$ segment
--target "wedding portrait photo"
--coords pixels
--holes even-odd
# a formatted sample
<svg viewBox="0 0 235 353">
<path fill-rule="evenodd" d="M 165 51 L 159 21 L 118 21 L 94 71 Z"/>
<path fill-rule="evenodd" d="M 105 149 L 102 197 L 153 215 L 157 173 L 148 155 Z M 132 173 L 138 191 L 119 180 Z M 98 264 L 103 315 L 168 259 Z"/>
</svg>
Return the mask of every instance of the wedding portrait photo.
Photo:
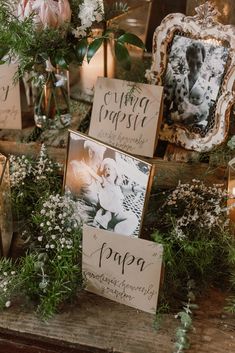
<svg viewBox="0 0 235 353">
<path fill-rule="evenodd" d="M 220 88 L 226 68 L 226 64 L 228 57 L 228 49 L 213 40 L 198 40 L 179 35 L 175 35 L 171 45 L 164 81 L 164 122 L 169 125 L 176 124 L 195 132 L 204 133 L 214 126 L 215 123 L 214 108 L 219 95 Z"/>
<path fill-rule="evenodd" d="M 94 227 L 104 229 L 128 236 L 138 236 L 140 231 L 146 199 L 149 189 L 149 184 L 151 177 L 152 165 L 139 159 L 101 143 L 80 133 L 69 131 L 69 144 L 64 183 L 64 189 L 72 194 L 73 199 L 82 202 L 86 211 L 84 217 L 84 223 Z"/>
</svg>

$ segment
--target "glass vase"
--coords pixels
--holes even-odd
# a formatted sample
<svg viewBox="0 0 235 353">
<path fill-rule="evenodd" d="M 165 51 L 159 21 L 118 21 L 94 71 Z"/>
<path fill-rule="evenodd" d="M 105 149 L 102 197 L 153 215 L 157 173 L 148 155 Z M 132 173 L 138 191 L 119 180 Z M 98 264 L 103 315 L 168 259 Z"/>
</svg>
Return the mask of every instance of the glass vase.
<svg viewBox="0 0 235 353">
<path fill-rule="evenodd" d="M 57 69 L 56 72 L 52 71 L 47 72 L 38 76 L 38 82 L 42 82 L 38 84 L 36 98 L 35 96 L 34 111 L 34 118 L 36 126 L 43 129 L 61 129 L 66 127 L 70 124 L 72 116 L 70 112 L 69 82 L 68 77 L 68 71 L 65 72 L 62 70 Z"/>
</svg>

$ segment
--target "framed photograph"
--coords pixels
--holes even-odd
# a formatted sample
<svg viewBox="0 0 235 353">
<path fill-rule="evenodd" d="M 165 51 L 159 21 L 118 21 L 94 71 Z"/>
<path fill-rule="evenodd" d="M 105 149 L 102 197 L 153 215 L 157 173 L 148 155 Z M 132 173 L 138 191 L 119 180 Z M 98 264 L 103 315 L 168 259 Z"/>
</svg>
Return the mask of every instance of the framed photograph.
<svg viewBox="0 0 235 353">
<path fill-rule="evenodd" d="M 83 220 L 85 224 L 95 227 L 124 235 L 133 236 L 139 236 L 145 207 L 147 202 L 147 197 L 150 191 L 151 183 L 153 175 L 153 166 L 143 160 L 134 157 L 120 150 L 116 149 L 97 140 L 80 133 L 70 130 L 69 135 L 66 167 L 64 178 L 64 187 L 65 191 L 71 192 L 73 199 L 83 205 Z"/>
<path fill-rule="evenodd" d="M 235 74 L 235 32 L 231 26 L 220 24 L 217 20 L 218 12 L 209 1 L 196 8 L 196 16 L 188 17 L 182 14 L 169 14 L 155 31 L 153 41 L 153 61 L 151 69 L 148 73 L 150 83 L 164 86 L 164 97 L 163 122 L 160 131 L 160 138 L 180 145 L 185 148 L 201 152 L 209 150 L 225 140 L 228 132 L 231 108 L 235 100 L 234 84 Z"/>
</svg>

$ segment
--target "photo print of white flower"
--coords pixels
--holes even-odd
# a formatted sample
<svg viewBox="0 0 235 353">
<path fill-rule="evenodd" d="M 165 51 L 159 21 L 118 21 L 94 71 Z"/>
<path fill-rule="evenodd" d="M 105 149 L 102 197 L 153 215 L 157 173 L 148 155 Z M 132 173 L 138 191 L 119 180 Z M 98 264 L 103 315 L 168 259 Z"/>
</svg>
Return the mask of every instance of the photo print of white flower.
<svg viewBox="0 0 235 353">
<path fill-rule="evenodd" d="M 69 131 L 69 135 L 66 167 L 64 179 L 64 188 L 66 192 L 70 192 L 73 199 L 78 201 L 79 205 L 83 204 L 84 213 L 83 218 L 84 223 L 94 227 L 111 231 L 128 236 L 139 236 L 145 207 L 146 207 L 147 197 L 150 190 L 153 171 L 153 166 L 145 161 L 130 155 L 78 132 Z"/>
</svg>

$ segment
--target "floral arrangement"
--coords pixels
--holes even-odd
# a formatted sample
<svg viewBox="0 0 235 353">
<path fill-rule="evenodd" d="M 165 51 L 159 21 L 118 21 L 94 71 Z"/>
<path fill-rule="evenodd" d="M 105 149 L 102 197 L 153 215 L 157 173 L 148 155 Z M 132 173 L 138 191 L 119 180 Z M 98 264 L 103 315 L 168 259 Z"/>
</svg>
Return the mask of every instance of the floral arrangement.
<svg viewBox="0 0 235 353">
<path fill-rule="evenodd" d="M 0 0 L 0 58 L 3 62 L 11 60 L 16 60 L 19 65 L 19 72 L 21 76 L 25 72 L 46 70 L 51 71 L 57 65 L 66 69 L 71 62 L 75 62 L 81 65 L 85 57 L 90 61 L 99 48 L 105 41 L 110 40 L 114 41 L 115 52 L 119 60 L 125 67 L 130 68 L 130 60 L 126 44 L 130 44 L 144 48 L 142 41 L 135 34 L 128 33 L 116 28 L 105 28 L 102 34 L 94 37 L 92 30 L 95 25 L 105 22 L 108 16 L 107 6 L 105 6 L 106 12 L 104 12 L 104 3 L 100 0 L 21 0 L 17 1 L 7 0 Z M 118 11 L 126 8 L 116 6 Z"/>
<path fill-rule="evenodd" d="M 235 245 L 234 240 L 231 235 L 232 231 L 228 218 L 227 211 L 227 203 L 228 195 L 221 185 L 215 185 L 209 186 L 198 180 L 192 180 L 191 183 L 180 184 L 173 190 L 160 193 L 157 198 L 163 200 L 157 206 L 156 212 L 151 211 L 151 217 L 153 220 L 152 229 L 156 229 L 153 233 L 153 239 L 157 242 L 163 244 L 164 248 L 165 277 L 164 286 L 165 300 L 172 304 L 172 298 L 182 298 L 187 296 L 187 283 L 190 279 L 195 281 L 198 294 L 206 286 L 217 283 L 225 282 L 229 277 L 233 271 L 233 264 L 235 260 L 235 255 L 234 251 Z"/>
<path fill-rule="evenodd" d="M 24 252 L 17 260 L 0 258 L 0 308 L 9 307 L 14 299 L 22 294 L 26 298 L 33 299 L 36 304 L 37 312 L 45 319 L 51 317 L 67 299 L 72 299 L 83 285 L 81 266 L 81 239 L 82 235 L 81 226 L 86 214 L 85 205 L 75 200 L 69 195 L 62 195 L 62 179 L 59 165 L 51 161 L 43 144 L 36 160 L 25 156 L 17 157 L 12 155 L 10 159 L 11 165 L 12 203 L 14 214 L 14 219 L 21 221 L 17 232 L 24 241 Z M 195 296 L 211 284 L 224 282 L 231 277 L 230 285 L 234 286 L 235 243 L 231 235 L 231 228 L 228 222 L 226 202 L 228 196 L 221 185 L 212 185 L 208 186 L 199 180 L 192 180 L 192 182 L 178 185 L 175 189 L 156 193 L 152 192 L 150 206 L 146 226 L 154 241 L 164 244 L 164 264 L 165 272 L 163 288 L 160 298 L 159 312 L 176 308 L 183 301 L 183 309 L 178 315 L 181 325 L 177 334 L 180 341 L 177 352 L 181 352 L 187 341 L 186 334 L 191 325 L 191 311 L 195 306 Z M 232 297 L 229 306 L 229 310 L 234 310 L 234 298 Z"/>
<path fill-rule="evenodd" d="M 25 156 L 18 157 L 10 156 L 10 177 L 12 189 L 12 203 L 15 221 L 21 221 L 17 231 L 20 236 L 24 241 L 24 253 L 15 262 L 11 259 L 0 259 L 0 308 L 9 307 L 12 300 L 20 295 L 33 299 L 37 304 L 37 310 L 44 319 L 50 317 L 58 308 L 61 303 L 76 294 L 77 290 L 82 287 L 81 260 L 81 230 L 83 207 L 79 202 L 74 202 L 70 196 L 61 194 L 62 186 L 62 181 L 59 174 L 60 166 L 49 159 L 44 144 L 36 160 Z"/>
<path fill-rule="evenodd" d="M 102 44 L 111 41 L 118 61 L 125 69 L 130 69 L 131 63 L 127 45 L 130 44 L 144 49 L 144 44 L 137 36 L 117 28 L 107 28 L 106 21 L 108 17 L 108 6 L 101 0 L 0 0 L 0 63 L 11 62 L 18 62 L 18 72 L 16 77 L 22 77 L 26 87 L 27 102 L 34 104 L 34 119 L 37 127 L 58 129 L 68 126 L 72 118 L 68 93 L 67 76 L 64 71 L 69 69 L 70 64 L 82 65 L 84 60 L 90 61 Z M 126 6 L 121 6 L 121 2 L 117 2 L 112 11 L 116 10 L 116 14 L 126 10 Z M 98 31 L 93 31 L 97 26 L 104 30 Z M 32 100 L 30 93 L 30 85 L 32 92 Z"/>
</svg>

